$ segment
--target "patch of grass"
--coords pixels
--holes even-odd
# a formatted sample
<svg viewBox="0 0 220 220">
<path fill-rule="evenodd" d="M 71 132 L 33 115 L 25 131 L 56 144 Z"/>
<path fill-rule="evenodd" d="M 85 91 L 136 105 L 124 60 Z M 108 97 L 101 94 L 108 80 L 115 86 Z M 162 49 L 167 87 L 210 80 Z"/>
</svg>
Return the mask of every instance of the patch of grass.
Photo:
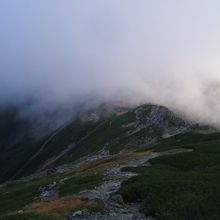
<svg viewBox="0 0 220 220">
<path fill-rule="evenodd" d="M 0 188 L 0 215 L 2 215 L 21 209 L 26 205 L 32 201 L 34 197 L 38 194 L 38 190 L 40 186 L 49 184 L 50 183 L 60 178 L 58 175 L 52 175 L 46 178 L 40 179 L 25 183 L 21 183 L 11 184 L 5 187 Z"/>
<path fill-rule="evenodd" d="M 61 220 L 59 219 L 54 216 L 48 216 L 38 215 L 27 213 L 25 213 L 23 214 L 7 215 L 0 217 L 0 220 Z"/>
<path fill-rule="evenodd" d="M 123 171 L 130 171 L 139 173 L 140 175 L 132 178 L 127 181 L 123 182 L 121 189 L 119 191 L 122 195 L 125 201 L 130 202 L 137 201 L 141 201 L 141 211 L 148 215 L 154 216 L 161 220 L 168 220 L 172 219 L 185 220 L 209 220 L 220 219 L 220 165 L 220 143 L 218 140 L 214 139 L 207 140 L 207 138 L 197 139 L 192 136 L 193 138 L 188 140 L 194 142 L 191 146 L 195 150 L 192 152 L 158 157 L 150 160 L 151 167 L 124 168 Z M 181 143 L 187 144 L 187 140 L 182 140 Z"/>
<path fill-rule="evenodd" d="M 99 122 L 95 123 L 89 122 L 83 122 L 80 118 L 76 118 L 74 121 L 62 129 L 48 142 L 44 148 L 44 150 L 39 154 L 33 160 L 28 163 L 24 170 L 27 171 L 22 174 L 26 175 L 33 172 L 34 171 L 39 167 L 39 165 L 44 163 L 48 158 L 50 158 L 54 157 L 58 155 L 72 143 L 76 143 L 81 140 L 80 139 L 84 137 L 90 132 L 97 126 L 98 126 Z M 46 140 L 42 145 L 47 141 L 50 136 L 49 135 L 47 139 Z"/>
<path fill-rule="evenodd" d="M 59 193 L 60 191 L 60 196 L 64 196 L 69 195 L 80 192 L 81 191 L 87 189 L 91 189 L 100 184 L 104 181 L 104 179 L 103 175 L 92 175 L 90 176 L 75 176 L 71 178 L 66 180 L 64 183 L 60 188 Z"/>
<path fill-rule="evenodd" d="M 155 151 L 159 152 L 168 150 L 181 147 L 188 148 L 193 147 L 198 144 L 202 143 L 203 144 L 207 143 L 208 145 L 210 142 L 211 141 L 220 141 L 220 133 L 213 133 L 203 134 L 195 132 L 191 132 L 189 133 L 176 135 L 172 137 L 162 140 L 160 143 L 155 145 L 151 147 Z"/>
<path fill-rule="evenodd" d="M 125 147 L 128 141 L 127 139 L 126 132 L 130 129 L 122 127 L 123 125 L 128 124 L 134 121 L 135 120 L 135 116 L 134 112 L 131 111 L 118 116 L 113 116 L 108 119 L 108 120 L 98 125 L 92 135 L 89 136 L 84 140 L 75 148 L 69 153 L 69 155 L 63 158 L 59 161 L 59 164 L 63 164 L 66 163 L 71 162 L 83 156 L 94 153 L 102 149 L 106 145 L 110 146 L 109 149 L 110 153 L 117 153 Z"/>
<path fill-rule="evenodd" d="M 104 210 L 105 208 L 105 206 L 103 202 L 90 202 L 87 208 L 88 209 L 93 212 L 100 212 Z"/>
<path fill-rule="evenodd" d="M 120 115 L 111 117 L 106 121 L 96 127 L 94 133 L 86 138 L 79 144 L 65 157 L 60 160 L 59 163 L 60 164 L 71 162 L 83 156 L 90 154 L 95 153 L 102 149 L 105 146 L 109 150 L 110 154 L 120 153 L 119 152 L 124 149 L 131 149 L 140 145 L 144 144 L 148 135 L 153 135 L 159 137 L 162 135 L 162 130 L 156 126 L 149 129 L 143 129 L 135 131 L 135 128 L 131 126 L 126 126 L 136 121 L 136 115 L 135 111 L 130 111 Z M 143 114 L 145 117 L 149 117 L 149 112 L 143 110 Z M 136 131 L 133 133 L 131 132 Z"/>
<path fill-rule="evenodd" d="M 37 141 L 32 138 L 24 136 L 24 140 L 23 140 L 16 144 L 16 146 L 6 149 L 2 152 L 0 152 L 0 182 L 2 182 L 6 181 L 10 179 L 14 179 L 19 177 L 22 175 L 18 175 L 18 169 L 23 166 L 23 165 L 39 148 L 43 142 L 41 141 Z"/>
<path fill-rule="evenodd" d="M 62 219 L 73 210 L 84 208 L 88 208 L 92 211 L 99 210 L 103 208 L 103 204 L 85 201 L 79 198 L 75 197 L 64 197 L 53 201 L 43 202 L 36 202 L 32 203 L 34 198 L 39 192 L 39 187 L 43 186 L 58 180 L 64 177 L 63 175 L 51 175 L 49 177 L 37 180 L 32 181 L 27 183 L 23 183 L 11 184 L 5 187 L 0 188 L 0 216 L 4 219 L 12 219 L 18 220 L 23 219 L 38 220 L 58 220 Z M 85 189 L 91 189 L 100 184 L 104 181 L 104 177 L 101 175 L 91 175 L 93 176 L 76 177 L 76 176 L 66 180 L 60 189 L 60 196 L 70 195 L 81 191 Z M 13 213 L 21 209 L 31 214 L 13 215 L 8 215 L 9 213 Z"/>
<path fill-rule="evenodd" d="M 123 167 L 121 170 L 121 171 L 126 172 L 142 173 L 145 171 L 146 167 L 147 166 L 139 166 L 137 167 Z"/>
<path fill-rule="evenodd" d="M 182 153 L 180 154 L 163 156 L 152 159 L 149 162 L 152 164 L 164 164 L 175 167 L 181 170 L 204 169 L 210 169 L 208 170 L 219 169 L 220 171 L 220 141 L 218 140 L 214 140 L 212 141 L 206 141 L 192 144 L 184 145 L 188 148 L 192 148 L 193 152 Z"/>
<path fill-rule="evenodd" d="M 82 166 L 80 170 L 78 170 L 76 174 L 81 175 L 85 173 L 88 174 L 95 173 L 99 173 L 112 167 L 114 167 L 127 162 L 127 161 L 131 159 L 135 159 L 140 158 L 149 154 L 148 150 L 144 152 L 126 152 L 116 155 L 103 159 L 97 160 L 89 163 L 84 166 Z"/>
<path fill-rule="evenodd" d="M 63 219 L 64 219 L 66 215 L 67 215 L 72 211 L 85 207 L 85 201 L 84 201 L 80 198 L 76 196 L 67 196 L 69 197 L 65 197 L 56 199 L 49 201 L 45 201 L 35 202 L 26 206 L 25 211 L 25 212 L 30 213 L 37 215 L 49 216 L 54 214 L 58 216 Z"/>
<path fill-rule="evenodd" d="M 137 177 L 135 177 L 123 183 L 120 192 L 125 200 L 125 201 L 130 202 L 141 200 L 141 210 L 147 215 L 145 216 L 152 215 L 157 217 L 160 219 L 178 219 L 182 220 L 207 219 L 219 219 L 220 213 L 219 207 L 220 203 L 220 175 L 216 176 L 215 173 L 192 171 L 186 172 L 173 169 L 166 166 L 155 166 L 146 168 L 143 174 Z"/>
<path fill-rule="evenodd" d="M 65 219 L 70 213 L 71 212 L 82 209 L 89 209 L 90 211 L 97 212 L 101 211 L 104 209 L 104 205 L 102 202 L 94 201 L 89 201 L 81 198 L 75 195 L 71 196 L 68 196 L 49 201 L 35 202 L 31 204 L 26 207 L 25 212 L 34 214 L 40 216 L 57 216 L 61 219 Z"/>
</svg>

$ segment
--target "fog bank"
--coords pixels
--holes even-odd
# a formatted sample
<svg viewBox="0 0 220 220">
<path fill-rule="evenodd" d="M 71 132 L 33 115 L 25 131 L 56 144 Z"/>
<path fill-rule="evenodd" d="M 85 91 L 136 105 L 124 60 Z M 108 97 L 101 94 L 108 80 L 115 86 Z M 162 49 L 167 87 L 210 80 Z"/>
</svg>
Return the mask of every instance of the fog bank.
<svg viewBox="0 0 220 220">
<path fill-rule="evenodd" d="M 164 105 L 184 114 L 191 119 L 220 126 L 220 28 L 220 2 L 216 0 L 211 1 L 199 0 L 187 0 L 179 2 L 172 0 L 159 0 L 155 1 L 137 0 L 105 0 L 84 1 L 64 0 L 33 1 L 25 0 L 16 1 L 10 0 L 1 0 L 0 5 L 0 30 L 1 34 L 0 43 L 0 106 L 22 106 L 21 116 L 45 115 L 49 112 L 59 108 L 70 111 L 80 104 L 85 103 L 93 103 L 122 101 L 133 105 L 142 103 L 151 102 Z"/>
</svg>

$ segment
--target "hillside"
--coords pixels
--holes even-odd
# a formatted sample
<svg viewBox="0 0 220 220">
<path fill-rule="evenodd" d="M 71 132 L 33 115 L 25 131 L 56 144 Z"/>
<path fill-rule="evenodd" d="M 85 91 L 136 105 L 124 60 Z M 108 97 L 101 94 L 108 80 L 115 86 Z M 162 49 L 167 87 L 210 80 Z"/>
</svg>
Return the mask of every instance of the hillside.
<svg viewBox="0 0 220 220">
<path fill-rule="evenodd" d="M 16 143 L 14 148 L 2 152 L 1 157 L 1 166 L 0 181 L 11 179 L 15 179 L 24 176 L 32 174 L 33 172 L 40 171 L 59 165 L 72 162 L 83 156 L 90 154 L 95 154 L 100 151 L 108 152 L 111 154 L 116 153 L 126 149 L 141 149 L 158 142 L 162 139 L 176 134 L 181 133 L 194 129 L 195 126 L 176 115 L 164 107 L 152 105 L 144 105 L 134 109 L 122 108 L 112 109 L 108 112 L 109 106 L 100 106 L 96 108 L 82 112 L 70 123 L 56 130 L 42 139 L 37 141 L 30 137 L 23 137 L 19 143 Z M 3 133 L 2 137 L 6 136 Z"/>
<path fill-rule="evenodd" d="M 165 107 L 153 105 L 143 105 L 133 109 L 125 108 L 106 114 L 106 110 L 98 108 L 83 112 L 70 123 L 56 130 L 52 134 L 33 144 L 30 151 L 17 151 L 18 162 L 23 155 L 29 155 L 21 166 L 16 168 L 17 175 L 12 177 L 26 176 L 18 180 L 7 182 L 0 186 L 0 219 L 17 220 L 29 219 L 34 220 L 67 220 L 98 219 L 102 220 L 129 219 L 151 220 L 164 219 L 218 219 L 220 215 L 218 207 L 220 190 L 219 183 L 220 134 L 208 127 L 196 125 L 183 119 Z M 15 156 L 8 151 L 6 152 L 16 161 Z M 11 166 L 15 169 L 13 162 Z"/>
<path fill-rule="evenodd" d="M 220 133 L 214 133 L 212 134 L 188 133 L 183 135 L 178 135 L 162 142 L 159 145 L 153 146 L 154 151 L 161 152 L 159 156 L 148 161 L 151 166 L 141 166 L 134 168 L 130 167 L 124 168 L 124 172 L 137 172 L 140 176 L 134 177 L 123 183 L 119 192 L 123 197 L 126 202 L 141 201 L 141 211 L 147 216 L 151 216 L 156 219 L 168 220 L 171 219 L 189 220 L 200 219 L 219 219 L 220 215 L 219 209 L 220 199 L 220 186 L 219 188 L 220 180 L 219 166 L 220 156 Z M 188 149 L 188 152 L 176 154 L 169 154 L 174 149 Z"/>
<path fill-rule="evenodd" d="M 19 109 L 11 107 L 12 108 L 8 108 L 0 109 L 0 182 L 1 182 L 10 178 L 14 175 L 18 168 L 18 167 L 22 166 L 25 162 L 35 150 L 35 145 L 37 148 L 37 144 L 35 138 L 31 133 L 31 127 L 30 122 L 26 119 L 19 117 L 18 115 Z"/>
</svg>

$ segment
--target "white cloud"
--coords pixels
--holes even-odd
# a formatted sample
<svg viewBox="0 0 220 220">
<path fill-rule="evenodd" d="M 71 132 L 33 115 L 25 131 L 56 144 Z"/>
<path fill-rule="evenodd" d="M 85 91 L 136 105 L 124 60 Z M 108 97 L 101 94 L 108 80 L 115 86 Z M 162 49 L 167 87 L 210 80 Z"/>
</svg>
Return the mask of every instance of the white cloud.
<svg viewBox="0 0 220 220">
<path fill-rule="evenodd" d="M 219 104 L 220 62 L 220 35 L 219 26 L 220 16 L 219 12 L 220 6 L 219 1 L 208 1 L 188 0 L 180 2 L 172 0 L 164 1 L 126 0 L 64 1 L 55 0 L 51 1 L 33 1 L 23 0 L 18 3 L 14 1 L 3 0 L 0 4 L 0 26 L 1 36 L 0 45 L 1 49 L 0 54 L 0 101 L 1 105 L 8 103 L 20 103 L 31 97 L 39 101 L 33 106 L 55 108 L 60 105 L 78 102 L 93 97 L 103 100 L 123 99 L 134 102 L 153 102 L 165 105 L 183 112 L 188 116 L 207 122 L 220 124 Z"/>
</svg>

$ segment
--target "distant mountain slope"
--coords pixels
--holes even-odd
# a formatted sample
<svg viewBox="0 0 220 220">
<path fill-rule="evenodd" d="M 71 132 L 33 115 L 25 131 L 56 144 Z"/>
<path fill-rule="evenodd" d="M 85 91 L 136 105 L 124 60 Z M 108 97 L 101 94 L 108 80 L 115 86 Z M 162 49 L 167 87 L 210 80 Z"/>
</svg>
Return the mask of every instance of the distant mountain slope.
<svg viewBox="0 0 220 220">
<path fill-rule="evenodd" d="M 143 105 L 127 112 L 119 115 L 114 116 L 107 120 L 100 126 L 96 130 L 93 134 L 81 142 L 78 146 L 71 150 L 69 154 L 62 158 L 64 159 L 59 162 L 64 163 L 69 162 L 87 154 L 90 154 L 104 149 L 112 153 L 116 153 L 122 150 L 127 149 L 140 149 L 148 146 L 158 142 L 165 137 L 171 136 L 180 133 L 184 133 L 191 130 L 195 128 L 196 126 L 190 122 L 185 121 L 180 117 L 173 113 L 165 107 L 153 105 Z"/>
<path fill-rule="evenodd" d="M 82 110 L 77 117 L 66 125 L 54 131 L 50 135 L 46 134 L 43 138 L 39 139 L 39 137 L 36 139 L 32 130 L 35 130 L 35 125 L 30 123 L 29 121 L 18 117 L 19 113 L 19 109 L 9 108 L 0 111 L 0 182 L 7 181 L 5 180 L 18 178 L 24 175 L 28 175 L 35 171 L 46 161 L 51 158 L 62 155 L 69 147 L 69 145 L 73 145 L 81 139 L 86 136 L 88 132 L 99 124 L 105 118 L 107 118 L 115 112 L 121 112 L 128 108 L 116 105 L 116 106 L 103 104 L 88 110 Z"/>
<path fill-rule="evenodd" d="M 24 119 L 19 118 L 18 115 L 18 109 L 11 107 L 12 108 L 8 108 L 0 109 L 0 151 L 5 150 L 14 146 L 23 139 L 23 137 L 28 135 L 29 125 L 28 121 Z"/>
<path fill-rule="evenodd" d="M 36 142 L 30 138 L 23 138 L 21 143 L 12 149 L 5 151 L 0 157 L 1 172 L 0 173 L 0 181 L 4 181 L 10 178 L 18 178 L 25 175 L 28 175 L 38 170 L 42 170 L 60 164 L 68 163 L 78 159 L 83 156 L 96 153 L 101 150 L 109 151 L 111 153 L 117 153 L 123 150 L 136 149 L 140 149 L 159 142 L 161 139 L 189 131 L 197 127 L 191 123 L 184 120 L 179 116 L 175 114 L 165 107 L 154 105 L 143 105 L 133 109 L 115 107 L 110 113 L 106 107 L 100 106 L 91 110 L 79 114 L 72 122 L 49 135 L 41 140 Z"/>
<path fill-rule="evenodd" d="M 13 107 L 9 108 L 0 109 L 0 181 L 6 180 L 12 177 L 17 171 L 18 167 L 22 166 L 29 157 L 33 152 L 36 142 L 30 131 L 31 130 L 29 121 L 25 119 L 20 118 L 18 115 L 18 109 Z"/>
</svg>

